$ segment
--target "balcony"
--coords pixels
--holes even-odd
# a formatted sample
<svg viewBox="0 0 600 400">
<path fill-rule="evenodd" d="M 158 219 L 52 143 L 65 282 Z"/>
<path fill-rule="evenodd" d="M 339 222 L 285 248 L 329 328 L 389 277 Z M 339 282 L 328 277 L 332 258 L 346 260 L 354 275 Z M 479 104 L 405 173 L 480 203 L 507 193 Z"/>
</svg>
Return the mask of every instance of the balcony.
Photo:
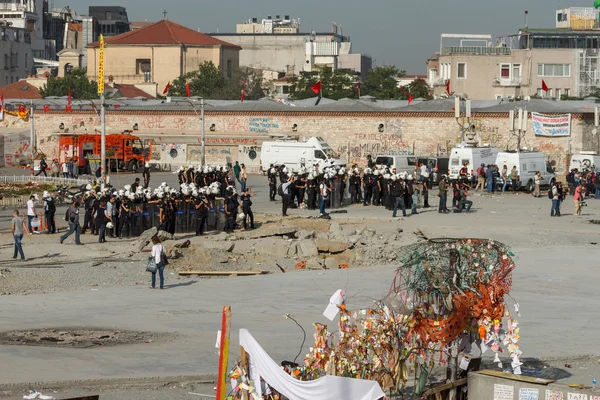
<svg viewBox="0 0 600 400">
<path fill-rule="evenodd" d="M 441 55 L 445 56 L 450 55 L 482 55 L 503 56 L 507 56 L 511 55 L 511 49 L 507 47 L 494 47 L 472 46 L 453 46 L 449 47 L 442 47 Z"/>
<path fill-rule="evenodd" d="M 24 5 L 12 3 L 0 3 L 0 11 L 28 11 L 28 7 Z"/>
<path fill-rule="evenodd" d="M 447 79 L 439 78 L 438 78 L 431 81 L 431 85 L 435 87 L 440 86 L 446 86 L 448 81 Z"/>
<path fill-rule="evenodd" d="M 503 79 L 495 78 L 492 83 L 493 88 L 494 87 L 518 87 L 522 86 L 522 79 L 520 78 Z"/>
</svg>

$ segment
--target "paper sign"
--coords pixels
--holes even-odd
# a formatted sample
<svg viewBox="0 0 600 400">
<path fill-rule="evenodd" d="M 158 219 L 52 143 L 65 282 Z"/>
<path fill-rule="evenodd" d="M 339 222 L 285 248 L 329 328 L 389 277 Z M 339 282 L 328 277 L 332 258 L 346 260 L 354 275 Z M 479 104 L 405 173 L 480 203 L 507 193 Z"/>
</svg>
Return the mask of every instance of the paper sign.
<svg viewBox="0 0 600 400">
<path fill-rule="evenodd" d="M 480 346 L 482 355 L 488 350 L 488 348 L 484 342 L 483 343 L 482 341 Z"/>
<path fill-rule="evenodd" d="M 466 356 L 463 356 L 460 362 L 459 367 L 461 369 L 466 371 L 468 368 L 470 361 L 470 357 Z"/>
<path fill-rule="evenodd" d="M 217 335 L 216 344 L 215 346 L 216 348 L 220 348 L 221 336 L 221 330 L 218 330 Z"/>
<path fill-rule="evenodd" d="M 339 288 L 331 297 L 329 303 L 334 304 L 339 307 L 343 304 L 346 298 L 345 293 L 340 289 Z"/>
<path fill-rule="evenodd" d="M 548 400 L 565 400 L 563 393 L 561 392 L 549 390 L 546 390 L 546 395 L 545 399 Z"/>
<path fill-rule="evenodd" d="M 494 395 L 493 399 L 496 400 L 513 400 L 514 388 L 513 386 L 498 384 L 494 384 Z"/>
<path fill-rule="evenodd" d="M 568 400 L 588 400 L 588 395 L 586 394 L 568 393 Z"/>
<path fill-rule="evenodd" d="M 539 390 L 535 388 L 521 388 L 519 392 L 519 400 L 539 400 Z"/>
<path fill-rule="evenodd" d="M 513 373 L 516 375 L 520 375 L 522 374 L 521 369 L 521 368 L 522 367 L 518 366 L 513 369 Z"/>
<path fill-rule="evenodd" d="M 600 396 L 590 395 L 590 400 L 600 400 Z"/>
<path fill-rule="evenodd" d="M 337 307 L 336 305 L 330 303 L 327 307 L 323 314 L 325 317 L 331 321 L 335 320 L 334 319 L 337 315 L 339 311 L 338 305 Z"/>
</svg>

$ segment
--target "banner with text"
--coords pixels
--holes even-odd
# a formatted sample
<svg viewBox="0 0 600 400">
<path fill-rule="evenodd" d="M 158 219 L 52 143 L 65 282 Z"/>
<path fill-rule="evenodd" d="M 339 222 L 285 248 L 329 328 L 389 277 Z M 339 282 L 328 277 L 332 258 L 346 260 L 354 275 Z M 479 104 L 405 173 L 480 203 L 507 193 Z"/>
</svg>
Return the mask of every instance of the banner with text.
<svg viewBox="0 0 600 400">
<path fill-rule="evenodd" d="M 533 112 L 532 113 L 532 127 L 533 131 L 536 136 L 558 137 L 565 136 L 570 136 L 571 120 L 571 114 L 560 115 L 556 116 L 549 116 Z"/>
</svg>

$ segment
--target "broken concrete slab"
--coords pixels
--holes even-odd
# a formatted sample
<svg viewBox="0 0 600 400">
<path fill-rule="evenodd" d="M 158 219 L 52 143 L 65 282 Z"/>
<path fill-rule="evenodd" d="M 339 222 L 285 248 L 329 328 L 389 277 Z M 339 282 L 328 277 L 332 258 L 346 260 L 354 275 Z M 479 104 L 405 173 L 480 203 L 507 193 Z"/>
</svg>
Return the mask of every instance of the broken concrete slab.
<svg viewBox="0 0 600 400">
<path fill-rule="evenodd" d="M 175 236 L 165 231 L 159 230 L 156 235 L 162 242 L 169 240 L 175 240 Z"/>
<path fill-rule="evenodd" d="M 238 232 L 237 235 L 238 238 L 247 240 L 248 239 L 252 239 L 265 238 L 277 236 L 287 236 L 294 237 L 299 228 L 293 227 L 284 227 L 266 227 L 255 230 L 243 232 Z"/>
<path fill-rule="evenodd" d="M 306 269 L 313 270 L 318 270 L 323 269 L 323 261 L 321 258 L 315 257 L 308 260 L 307 259 L 306 265 Z"/>
<path fill-rule="evenodd" d="M 234 247 L 231 251 L 235 254 L 246 254 L 253 253 L 254 251 L 254 247 L 258 240 L 239 240 L 235 242 L 234 241 L 235 245 Z"/>
<path fill-rule="evenodd" d="M 332 257 L 327 257 L 324 262 L 324 265 L 326 269 L 338 269 L 339 265 L 338 261 L 334 258 Z"/>
<path fill-rule="evenodd" d="M 317 256 L 319 252 L 317 247 L 314 241 L 312 240 L 307 239 L 305 240 L 301 240 L 297 242 L 297 244 L 300 248 L 300 252 L 302 257 L 313 257 Z"/>
<path fill-rule="evenodd" d="M 158 232 L 158 228 L 156 227 L 152 227 L 141 234 L 138 240 L 134 242 L 134 247 L 135 245 L 138 251 L 142 251 L 144 247 L 150 243 L 153 236 L 154 237 Z"/>
<path fill-rule="evenodd" d="M 221 250 L 227 252 L 231 252 L 237 244 L 234 242 L 226 241 L 222 241 L 216 242 L 212 241 L 208 243 L 204 242 L 200 243 L 200 245 L 208 248 L 211 249 Z"/>
<path fill-rule="evenodd" d="M 296 237 L 298 240 L 313 239 L 315 236 L 315 231 L 301 230 L 296 233 Z"/>
<path fill-rule="evenodd" d="M 265 255 L 273 257 L 283 258 L 287 257 L 289 244 L 286 240 L 278 238 L 266 238 L 255 245 L 255 253 L 258 255 Z"/>
<path fill-rule="evenodd" d="M 230 237 L 229 236 L 226 232 L 220 232 L 217 234 L 211 235 L 207 235 L 206 238 L 207 240 L 216 241 L 221 241 L 226 240 Z"/>
<path fill-rule="evenodd" d="M 341 241 L 331 240 L 320 238 L 315 239 L 315 245 L 320 253 L 330 253 L 334 254 L 343 252 L 348 248 L 348 244 Z"/>
</svg>

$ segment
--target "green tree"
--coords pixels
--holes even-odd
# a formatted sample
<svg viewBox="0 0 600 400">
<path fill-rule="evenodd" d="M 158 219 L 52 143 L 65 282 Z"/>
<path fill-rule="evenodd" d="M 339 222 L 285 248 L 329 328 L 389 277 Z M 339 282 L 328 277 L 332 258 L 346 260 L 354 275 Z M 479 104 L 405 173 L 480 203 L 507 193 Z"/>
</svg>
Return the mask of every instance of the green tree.
<svg viewBox="0 0 600 400">
<path fill-rule="evenodd" d="M 240 99 L 242 90 L 245 84 L 246 89 L 245 100 L 257 100 L 264 97 L 264 92 L 262 87 L 263 83 L 263 70 L 261 69 L 248 67 L 241 67 L 233 70 L 232 78 L 226 82 L 225 86 L 219 96 L 220 99 L 233 100 Z"/>
<path fill-rule="evenodd" d="M 68 95 L 70 90 L 73 99 L 98 99 L 97 87 L 97 83 L 88 79 L 85 69 L 75 68 L 72 72 L 63 78 L 49 77 L 46 84 L 39 90 L 43 98 L 51 96 L 63 97 Z"/>
<path fill-rule="evenodd" d="M 294 99 L 300 100 L 317 96 L 311 88 L 320 80 L 322 87 L 322 97 L 338 100 L 344 98 L 357 97 L 357 83 L 358 79 L 352 72 L 341 70 L 334 72 L 328 66 L 320 70 L 309 72 L 301 72 L 300 76 L 291 78 L 291 84 L 290 93 Z"/>
<path fill-rule="evenodd" d="M 400 93 L 397 86 L 396 78 L 405 76 L 406 72 L 405 70 L 400 71 L 394 66 L 379 66 L 368 72 L 367 77 L 361 89 L 361 95 L 369 95 L 381 100 L 396 99 Z"/>
<path fill-rule="evenodd" d="M 426 100 L 431 100 L 432 97 L 429 86 L 424 79 L 417 79 L 406 86 L 401 86 L 398 90 L 398 94 L 397 99 L 403 100 L 407 100 L 409 97 L 409 93 L 414 99 L 418 98 L 422 98 Z"/>
<path fill-rule="evenodd" d="M 186 97 L 186 83 L 189 82 L 191 96 L 198 96 L 206 98 L 217 98 L 224 88 L 226 83 L 224 78 L 221 72 L 212 61 L 206 61 L 199 65 L 198 70 L 190 72 L 175 79 L 171 85 L 168 94 L 169 96 L 182 97 Z"/>
</svg>

